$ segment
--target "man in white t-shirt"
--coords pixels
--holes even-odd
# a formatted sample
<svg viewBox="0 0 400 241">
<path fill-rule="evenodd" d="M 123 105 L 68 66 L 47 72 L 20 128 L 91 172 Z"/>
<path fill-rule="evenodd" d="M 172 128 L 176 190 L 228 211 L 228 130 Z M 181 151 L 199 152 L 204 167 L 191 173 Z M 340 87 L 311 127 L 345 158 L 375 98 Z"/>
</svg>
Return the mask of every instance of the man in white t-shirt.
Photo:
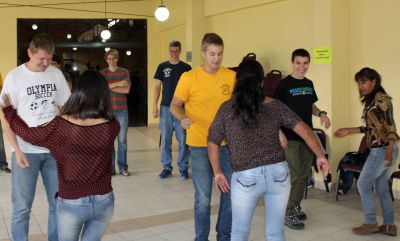
<svg viewBox="0 0 400 241">
<path fill-rule="evenodd" d="M 1 94 L 1 96 L 8 95 L 12 104 L 18 111 L 18 115 L 31 127 L 35 127 L 46 123 L 52 120 L 55 116 L 59 114 L 59 109 L 66 101 L 70 95 L 70 91 L 66 81 L 61 71 L 55 67 L 50 65 L 54 50 L 54 43 L 51 37 L 45 34 L 39 34 L 33 37 L 28 49 L 29 61 L 15 68 L 9 72 L 5 80 Z M 14 134 L 6 121 L 2 121 L 3 127 L 5 132 L 8 137 L 13 148 L 12 157 L 12 224 L 11 228 L 13 241 L 28 241 L 29 221 L 32 204 L 35 194 L 37 179 L 40 172 L 45 187 L 49 206 L 48 217 L 48 240 L 57 241 L 56 208 L 56 194 L 58 190 L 58 180 L 55 160 L 48 149 L 32 145 Z"/>
</svg>

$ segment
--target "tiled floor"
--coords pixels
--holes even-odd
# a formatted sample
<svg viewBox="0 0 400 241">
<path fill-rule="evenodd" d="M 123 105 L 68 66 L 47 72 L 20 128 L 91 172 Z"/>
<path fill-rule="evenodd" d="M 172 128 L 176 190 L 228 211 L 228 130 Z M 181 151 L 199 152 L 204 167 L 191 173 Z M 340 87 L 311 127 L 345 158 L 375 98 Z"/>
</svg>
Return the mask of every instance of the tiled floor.
<svg viewBox="0 0 400 241">
<path fill-rule="evenodd" d="M 175 170 L 172 177 L 162 181 L 158 177 L 160 170 L 158 141 L 159 135 L 158 128 L 129 128 L 128 141 L 129 151 L 128 156 L 129 168 L 134 174 L 128 178 L 118 175 L 113 178 L 113 185 L 116 199 L 114 216 L 108 229 L 102 240 L 111 241 L 122 241 L 126 240 L 143 241 L 192 241 L 194 237 L 193 206 L 193 189 L 191 180 L 181 181 Z M 319 241 L 398 240 L 398 238 L 377 234 L 366 236 L 352 235 L 351 227 L 362 223 L 362 215 L 359 197 L 354 190 L 351 194 L 340 197 L 340 201 L 335 202 L 333 193 L 327 193 L 318 189 L 310 189 L 307 200 L 303 201 L 303 207 L 309 218 L 306 222 L 305 230 L 298 231 L 286 228 L 287 241 Z M 39 179 L 30 222 L 30 240 L 45 240 L 47 227 L 47 210 L 46 199 L 43 187 Z M 9 240 L 10 229 L 11 203 L 10 197 L 11 189 L 10 174 L 0 174 L 0 241 Z M 264 240 L 264 209 L 261 202 L 254 215 L 250 240 L 259 241 Z M 216 191 L 213 195 L 213 205 L 212 226 L 215 226 L 218 200 Z M 396 222 L 400 225 L 400 200 L 395 200 Z M 210 240 L 215 240 L 215 231 L 211 231 Z M 176 157 L 176 144 L 174 148 Z"/>
</svg>

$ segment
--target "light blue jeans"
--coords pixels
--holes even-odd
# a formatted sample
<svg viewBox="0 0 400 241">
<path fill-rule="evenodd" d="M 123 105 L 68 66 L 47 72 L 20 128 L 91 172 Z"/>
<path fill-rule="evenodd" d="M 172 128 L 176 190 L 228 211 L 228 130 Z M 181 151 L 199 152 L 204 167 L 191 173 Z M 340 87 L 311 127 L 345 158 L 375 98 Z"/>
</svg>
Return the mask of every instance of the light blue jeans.
<svg viewBox="0 0 400 241">
<path fill-rule="evenodd" d="M 108 225 L 112 217 L 114 208 L 114 196 L 112 191 L 110 193 L 102 195 L 95 195 L 87 196 L 76 199 L 66 199 L 59 197 L 57 203 L 57 225 L 60 227 L 58 237 L 60 241 L 91 241 L 100 240 Z M 79 239 L 80 233 L 81 235 L 81 239 Z"/>
<path fill-rule="evenodd" d="M 175 129 L 175 135 L 177 140 L 179 144 L 179 153 L 178 157 L 177 164 L 180 170 L 188 170 L 189 154 L 189 150 L 186 144 L 186 135 L 185 131 L 181 126 L 180 121 L 173 116 L 170 112 L 170 108 L 166 106 L 160 106 L 160 120 L 161 142 L 161 149 L 162 147 L 161 156 L 161 162 L 164 169 L 172 171 L 172 148 L 171 150 L 173 132 Z"/>
<path fill-rule="evenodd" d="M 207 241 L 209 236 L 210 226 L 211 197 L 213 184 L 213 172 L 208 158 L 207 147 L 195 147 L 189 146 L 192 169 L 192 178 L 195 189 L 195 205 L 194 209 L 195 223 L 195 232 L 196 236 L 195 241 Z M 218 218 L 216 226 L 217 236 L 217 241 L 230 241 L 230 237 L 232 220 L 232 213 L 230 192 L 226 193 L 221 193 L 220 198 Z M 230 154 L 227 146 L 220 147 L 220 166 L 228 181 L 231 179 L 232 171 L 230 160 Z"/>
<path fill-rule="evenodd" d="M 120 173 L 121 172 L 128 169 L 127 160 L 127 143 L 128 121 L 128 110 L 115 110 L 114 112 L 116 120 L 119 122 L 120 126 L 120 131 L 117 140 L 118 147 L 117 148 L 117 160 Z M 115 167 L 115 148 L 113 145 L 112 158 L 112 165 L 114 169 Z"/>
<path fill-rule="evenodd" d="M 290 192 L 291 182 L 287 161 L 274 164 L 267 165 L 233 173 L 231 183 L 232 215 L 232 232 L 231 241 L 247 241 L 249 236 L 252 219 L 257 203 L 259 196 L 264 198 L 266 217 L 266 237 L 268 241 L 285 241 L 284 226 L 285 211 Z"/>
<path fill-rule="evenodd" d="M 388 147 L 379 147 L 377 148 L 371 148 L 369 155 L 364 165 L 357 183 L 358 189 L 362 203 L 364 215 L 364 222 L 367 224 L 373 224 L 377 223 L 376 218 L 376 210 L 373 195 L 373 186 L 379 198 L 383 215 L 383 221 L 385 225 L 394 225 L 394 220 L 393 205 L 390 194 L 388 184 L 390 167 L 385 166 L 385 153 Z M 393 164 L 396 160 L 398 155 L 398 146 L 395 144 L 393 151 Z"/>
<path fill-rule="evenodd" d="M 32 205 L 34 199 L 37 180 L 40 172 L 46 192 L 49 206 L 48 217 L 48 241 L 57 241 L 56 208 L 56 194 L 58 191 L 58 179 L 56 167 L 56 161 L 50 153 L 45 153 L 35 154 L 25 153 L 25 154 L 30 166 L 26 168 L 21 168 L 16 165 L 16 160 L 15 152 L 12 153 L 12 233 L 12 237 L 13 241 L 28 241 L 29 227 L 29 222 Z"/>
</svg>

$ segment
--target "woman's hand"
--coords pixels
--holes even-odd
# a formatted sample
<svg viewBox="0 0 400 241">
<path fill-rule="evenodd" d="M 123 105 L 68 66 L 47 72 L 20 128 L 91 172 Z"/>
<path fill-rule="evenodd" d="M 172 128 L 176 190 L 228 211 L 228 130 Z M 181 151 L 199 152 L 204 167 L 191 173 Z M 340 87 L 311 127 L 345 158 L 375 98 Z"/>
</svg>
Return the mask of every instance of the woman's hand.
<svg viewBox="0 0 400 241">
<path fill-rule="evenodd" d="M 334 135 L 338 137 L 342 137 L 346 136 L 350 133 L 348 129 L 349 128 L 341 128 L 337 130 L 336 130 L 334 134 Z"/>
<path fill-rule="evenodd" d="M 385 160 L 385 166 L 390 167 L 392 163 L 393 159 L 393 145 L 391 145 L 389 144 L 388 148 L 387 148 L 385 153 L 385 157 L 384 162 Z"/>
<path fill-rule="evenodd" d="M 222 172 L 220 173 L 216 173 L 214 176 L 215 184 L 216 188 L 217 188 L 222 191 L 220 192 L 226 193 L 230 191 L 230 187 L 229 183 L 226 178 L 224 174 Z"/>
</svg>

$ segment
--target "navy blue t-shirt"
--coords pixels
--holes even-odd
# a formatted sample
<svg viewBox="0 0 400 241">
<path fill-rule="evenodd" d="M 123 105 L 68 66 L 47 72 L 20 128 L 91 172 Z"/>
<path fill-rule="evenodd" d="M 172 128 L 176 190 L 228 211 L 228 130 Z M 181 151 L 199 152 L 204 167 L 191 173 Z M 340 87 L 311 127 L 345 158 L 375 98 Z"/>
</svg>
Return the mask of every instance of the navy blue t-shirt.
<svg viewBox="0 0 400 241">
<path fill-rule="evenodd" d="M 318 99 L 312 81 L 306 78 L 300 79 L 296 79 L 290 75 L 280 81 L 274 92 L 274 98 L 275 98 L 281 101 L 285 104 L 292 110 L 311 128 L 313 128 L 312 119 L 312 115 L 313 105 Z M 304 141 L 303 139 L 291 130 L 284 128 L 282 129 L 288 140 Z"/>
<path fill-rule="evenodd" d="M 161 106 L 170 106 L 178 81 L 182 74 L 187 71 L 191 70 L 191 66 L 186 63 L 182 61 L 176 64 L 172 64 L 168 61 L 159 64 L 159 65 L 154 76 L 155 79 L 162 81 L 162 95 Z"/>
</svg>

